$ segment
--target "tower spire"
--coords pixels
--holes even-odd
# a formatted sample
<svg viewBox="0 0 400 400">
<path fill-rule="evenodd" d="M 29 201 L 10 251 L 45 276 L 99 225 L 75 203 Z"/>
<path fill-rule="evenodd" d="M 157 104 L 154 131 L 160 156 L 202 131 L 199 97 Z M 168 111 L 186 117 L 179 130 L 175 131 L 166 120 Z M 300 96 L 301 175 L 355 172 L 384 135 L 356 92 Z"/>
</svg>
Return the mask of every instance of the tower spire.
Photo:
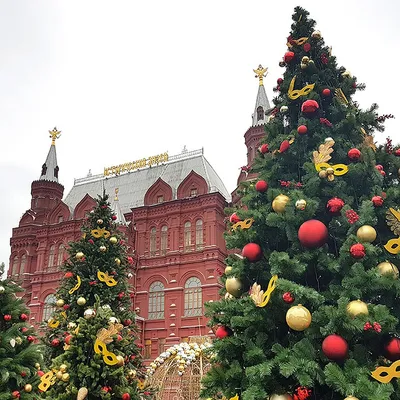
<svg viewBox="0 0 400 400">
<path fill-rule="evenodd" d="M 126 220 L 120 206 L 118 196 L 119 188 L 115 188 L 115 196 L 113 201 L 111 204 L 111 208 L 114 212 L 116 216 L 116 218 L 115 222 L 120 224 L 122 225 L 126 225 Z"/>
<path fill-rule="evenodd" d="M 252 116 L 252 126 L 264 125 L 267 121 L 267 117 L 266 113 L 270 108 L 270 104 L 266 94 L 265 88 L 263 84 L 263 78 L 266 77 L 268 68 L 265 68 L 260 64 L 257 69 L 252 69 L 256 75 L 254 76 L 259 79 L 259 87 L 256 102 L 255 108 L 254 112 Z"/>
<path fill-rule="evenodd" d="M 59 168 L 57 164 L 57 157 L 56 153 L 55 140 L 59 138 L 61 134 L 61 131 L 58 131 L 56 127 L 54 127 L 53 130 L 49 131 L 50 137 L 52 140 L 50 148 L 45 162 L 42 166 L 41 174 L 39 180 L 44 180 L 58 183 L 58 176 Z"/>
</svg>

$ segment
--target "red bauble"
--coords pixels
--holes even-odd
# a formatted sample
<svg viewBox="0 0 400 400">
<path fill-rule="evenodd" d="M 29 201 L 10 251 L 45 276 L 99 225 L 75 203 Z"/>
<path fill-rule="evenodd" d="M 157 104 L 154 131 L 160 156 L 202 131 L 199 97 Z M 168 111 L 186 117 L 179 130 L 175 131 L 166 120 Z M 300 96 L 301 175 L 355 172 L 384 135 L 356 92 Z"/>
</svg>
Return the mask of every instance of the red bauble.
<svg viewBox="0 0 400 400">
<path fill-rule="evenodd" d="M 359 243 L 352 245 L 350 248 L 350 253 L 353 258 L 359 259 L 363 258 L 366 254 L 364 245 L 360 243 Z"/>
<path fill-rule="evenodd" d="M 20 315 L 20 320 L 22 321 L 26 321 L 28 319 L 28 315 L 23 313 L 23 314 Z"/>
<path fill-rule="evenodd" d="M 66 278 L 70 278 L 74 277 L 74 274 L 73 273 L 69 271 L 70 272 L 66 272 L 64 276 Z"/>
<path fill-rule="evenodd" d="M 20 398 L 20 392 L 18 391 L 13 391 L 12 394 L 13 398 Z"/>
<path fill-rule="evenodd" d="M 36 339 L 32 336 L 31 335 L 27 336 L 27 338 L 28 342 L 32 342 Z"/>
<path fill-rule="evenodd" d="M 3 316 L 3 319 L 6 321 L 11 321 L 12 317 L 11 315 L 7 314 Z"/>
<path fill-rule="evenodd" d="M 300 242 L 304 247 L 312 249 L 317 248 L 323 246 L 326 242 L 328 238 L 328 229 L 321 221 L 313 219 L 305 222 L 301 225 L 298 231 L 298 237 Z"/>
<path fill-rule="evenodd" d="M 111 217 L 114 222 L 117 218 L 117 216 L 116 215 L 112 215 L 112 217 Z"/>
<path fill-rule="evenodd" d="M 400 148 L 398 149 L 396 149 L 394 153 L 396 157 L 397 156 L 400 156 Z"/>
<path fill-rule="evenodd" d="M 51 346 L 55 347 L 59 346 L 60 342 L 60 340 L 58 339 L 53 339 L 51 342 Z"/>
<path fill-rule="evenodd" d="M 68 334 L 65 338 L 65 342 L 68 346 L 70 344 L 72 339 L 73 339 L 73 336 L 70 334 Z"/>
<path fill-rule="evenodd" d="M 375 196 L 370 200 L 372 201 L 374 206 L 377 207 L 381 207 L 383 205 L 383 201 L 384 201 L 382 197 L 380 196 Z"/>
<path fill-rule="evenodd" d="M 121 398 L 123 400 L 130 400 L 131 398 L 130 394 L 128 393 L 124 393 Z"/>
<path fill-rule="evenodd" d="M 68 304 L 64 304 L 63 308 L 64 310 L 68 310 L 70 307 L 70 305 Z"/>
<path fill-rule="evenodd" d="M 101 388 L 101 391 L 106 392 L 104 393 L 108 393 L 109 389 L 107 386 L 105 386 Z"/>
<path fill-rule="evenodd" d="M 255 262 L 260 260 L 262 256 L 262 250 L 260 246 L 258 244 L 254 243 L 249 243 L 243 247 L 242 252 L 242 256 L 247 258 L 250 262 Z"/>
<path fill-rule="evenodd" d="M 282 296 L 283 301 L 288 304 L 289 304 L 293 303 L 295 299 L 293 295 L 289 292 L 285 292 Z"/>
<path fill-rule="evenodd" d="M 267 182 L 263 180 L 259 180 L 255 185 L 255 186 L 256 191 L 263 193 L 267 191 L 268 187 L 268 183 Z"/>
<path fill-rule="evenodd" d="M 268 144 L 262 144 L 259 149 L 259 151 L 263 154 L 265 154 L 269 152 L 269 149 Z"/>
<path fill-rule="evenodd" d="M 284 61 L 285 63 L 289 63 L 294 59 L 295 55 L 295 53 L 291 51 L 289 51 L 285 53 L 284 57 Z"/>
<path fill-rule="evenodd" d="M 285 140 L 281 143 L 280 147 L 279 152 L 282 153 L 286 152 L 289 148 L 290 147 L 290 143 L 289 140 Z"/>
<path fill-rule="evenodd" d="M 384 169 L 382 165 L 379 164 L 374 167 L 379 171 L 382 171 Z"/>
<path fill-rule="evenodd" d="M 131 319 L 127 319 L 123 321 L 124 326 L 128 326 L 132 324 L 132 320 Z"/>
<path fill-rule="evenodd" d="M 241 221 L 241 219 L 236 215 L 238 214 L 234 213 L 230 216 L 229 221 L 234 224 Z"/>
<path fill-rule="evenodd" d="M 386 172 L 382 170 L 383 171 L 379 171 L 382 176 L 386 176 Z"/>
<path fill-rule="evenodd" d="M 26 333 L 28 330 L 28 328 L 26 327 L 22 327 L 21 330 L 22 333 Z"/>
<path fill-rule="evenodd" d="M 324 89 L 323 89 L 322 94 L 324 97 L 328 97 L 332 94 L 331 93 L 330 89 L 326 88 Z"/>
<path fill-rule="evenodd" d="M 279 85 L 283 83 L 283 79 L 282 78 L 278 78 L 277 80 L 277 84 Z"/>
<path fill-rule="evenodd" d="M 307 100 L 302 104 L 301 109 L 302 113 L 306 115 L 306 116 L 310 116 L 316 112 L 319 108 L 319 105 L 317 101 L 313 100 Z"/>
<path fill-rule="evenodd" d="M 309 52 L 311 50 L 311 46 L 310 43 L 305 43 L 303 47 L 304 51 Z"/>
<path fill-rule="evenodd" d="M 121 341 L 123 338 L 119 333 L 117 336 L 117 341 Z"/>
<path fill-rule="evenodd" d="M 345 204 L 343 200 L 339 198 L 335 197 L 334 197 L 327 202 L 327 208 L 330 213 L 335 215 L 336 214 L 340 213 L 340 212 L 344 205 Z"/>
<path fill-rule="evenodd" d="M 348 156 L 350 160 L 354 161 L 358 161 L 360 159 L 361 153 L 357 148 L 353 148 L 348 151 Z"/>
<path fill-rule="evenodd" d="M 338 335 L 332 334 L 325 338 L 322 344 L 322 350 L 326 357 L 332 360 L 340 361 L 346 358 L 348 353 L 348 345 L 345 339 Z"/>
<path fill-rule="evenodd" d="M 308 129 L 306 125 L 300 125 L 297 129 L 298 134 L 303 135 L 307 133 Z"/>
<path fill-rule="evenodd" d="M 222 339 L 232 335 L 232 332 L 230 328 L 223 326 L 219 326 L 215 332 L 215 336 L 220 339 Z"/>
<path fill-rule="evenodd" d="M 392 337 L 384 346 L 384 354 L 386 358 L 387 358 L 391 361 L 396 361 L 400 359 L 400 339 L 395 337 Z"/>
<path fill-rule="evenodd" d="M 41 377 L 44 375 L 44 372 L 40 370 L 38 370 L 37 374 L 40 378 Z"/>
</svg>

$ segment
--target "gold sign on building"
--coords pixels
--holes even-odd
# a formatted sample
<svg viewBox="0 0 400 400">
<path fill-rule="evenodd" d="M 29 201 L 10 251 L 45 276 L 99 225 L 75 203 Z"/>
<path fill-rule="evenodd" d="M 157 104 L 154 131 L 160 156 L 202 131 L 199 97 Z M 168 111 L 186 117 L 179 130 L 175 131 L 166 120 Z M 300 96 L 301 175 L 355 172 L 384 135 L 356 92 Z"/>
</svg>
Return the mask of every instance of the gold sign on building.
<svg viewBox="0 0 400 400">
<path fill-rule="evenodd" d="M 115 166 L 104 168 L 104 176 L 114 175 L 118 175 L 123 172 L 127 172 L 141 168 L 148 167 L 159 164 L 163 162 L 168 162 L 168 153 L 166 152 L 159 155 L 148 157 L 150 158 L 145 158 L 131 162 L 129 162 Z"/>
</svg>

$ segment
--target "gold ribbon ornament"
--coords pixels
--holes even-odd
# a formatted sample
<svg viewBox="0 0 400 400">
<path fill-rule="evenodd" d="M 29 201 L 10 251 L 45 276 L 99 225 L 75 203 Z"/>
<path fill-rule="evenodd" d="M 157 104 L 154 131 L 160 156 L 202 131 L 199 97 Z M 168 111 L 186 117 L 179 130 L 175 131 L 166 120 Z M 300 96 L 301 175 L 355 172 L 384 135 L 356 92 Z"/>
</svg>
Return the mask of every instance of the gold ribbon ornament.
<svg viewBox="0 0 400 400">
<path fill-rule="evenodd" d="M 307 37 L 302 37 L 298 39 L 292 39 L 286 43 L 288 48 L 292 48 L 293 46 L 293 44 L 295 44 L 299 46 L 303 45 L 309 38 Z"/>
<path fill-rule="evenodd" d="M 115 365 L 119 363 L 119 361 L 116 355 L 107 349 L 107 344 L 111 343 L 113 340 L 112 336 L 117 334 L 123 328 L 123 324 L 112 324 L 107 328 L 102 328 L 97 332 L 97 336 L 96 340 L 94 344 L 94 350 L 96 354 L 101 354 L 103 357 L 103 361 L 108 365 Z"/>
<path fill-rule="evenodd" d="M 388 383 L 394 378 L 400 378 L 400 360 L 397 361 L 393 363 L 388 367 L 381 366 L 376 368 L 371 374 L 372 377 L 378 381 L 382 383 Z"/>
<path fill-rule="evenodd" d="M 104 282 L 105 282 L 107 286 L 112 287 L 116 285 L 117 285 L 118 282 L 113 278 L 109 276 L 107 272 L 103 273 L 105 272 L 98 271 L 97 274 L 99 281 Z"/>
<path fill-rule="evenodd" d="M 91 230 L 91 235 L 96 238 L 102 238 L 100 237 L 108 238 L 110 236 L 110 232 L 108 231 L 104 228 L 101 228 L 97 229 Z"/>
<path fill-rule="evenodd" d="M 327 163 L 318 163 L 320 164 L 316 164 L 315 167 L 318 172 L 324 169 L 332 168 L 333 170 L 333 174 L 336 176 L 341 176 L 347 173 L 348 171 L 348 166 L 347 166 L 344 164 L 339 164 L 331 165 Z"/>
<path fill-rule="evenodd" d="M 272 292 L 275 290 L 276 286 L 276 282 L 279 276 L 275 275 L 270 279 L 270 280 L 266 291 L 261 290 L 261 286 L 256 283 L 253 284 L 250 295 L 257 307 L 263 307 L 267 305 L 270 299 Z"/>
<path fill-rule="evenodd" d="M 392 208 L 388 208 L 390 209 L 386 212 L 386 218 L 387 224 L 392 232 L 396 235 L 400 236 L 400 211 L 396 210 Z M 390 239 L 384 246 L 385 249 L 390 253 L 395 255 L 400 253 L 400 237 L 392 239 Z"/>
<path fill-rule="evenodd" d="M 69 290 L 69 294 L 73 294 L 74 292 L 78 290 L 81 285 L 81 279 L 78 274 L 77 277 L 77 283 L 74 287 Z"/>
<path fill-rule="evenodd" d="M 239 226 L 242 230 L 246 229 L 249 229 L 252 225 L 254 221 L 254 219 L 252 218 L 248 218 L 243 221 L 240 221 L 236 223 L 232 226 L 232 230 L 235 231 Z"/>
<path fill-rule="evenodd" d="M 311 92 L 314 88 L 315 87 L 315 83 L 313 84 L 309 84 L 305 86 L 301 89 L 299 90 L 295 90 L 294 88 L 296 76 L 294 76 L 291 81 L 289 86 L 288 93 L 288 97 L 292 100 L 294 100 L 300 97 L 300 96 L 304 96 Z"/>
<path fill-rule="evenodd" d="M 48 390 L 50 386 L 54 385 L 57 379 L 56 376 L 53 371 L 49 371 L 40 378 L 41 383 L 38 386 L 39 389 L 44 392 Z"/>
</svg>

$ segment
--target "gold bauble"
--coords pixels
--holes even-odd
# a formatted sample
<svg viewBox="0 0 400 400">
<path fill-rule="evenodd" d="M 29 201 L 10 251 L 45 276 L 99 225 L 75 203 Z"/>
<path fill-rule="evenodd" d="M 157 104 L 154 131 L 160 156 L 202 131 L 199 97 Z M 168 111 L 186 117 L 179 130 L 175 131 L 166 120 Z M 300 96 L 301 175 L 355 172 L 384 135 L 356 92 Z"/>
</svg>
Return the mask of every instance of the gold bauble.
<svg viewBox="0 0 400 400">
<path fill-rule="evenodd" d="M 30 384 L 26 384 L 24 387 L 24 391 L 27 392 L 31 392 L 32 390 L 32 385 Z"/>
<path fill-rule="evenodd" d="M 314 38 L 317 39 L 321 39 L 322 36 L 320 31 L 318 30 L 314 30 L 316 31 L 313 31 L 311 35 L 313 39 Z"/>
<path fill-rule="evenodd" d="M 301 60 L 301 63 L 307 64 L 310 60 L 308 56 L 303 56 Z"/>
<path fill-rule="evenodd" d="M 278 213 L 283 213 L 285 210 L 285 208 L 290 199 L 289 198 L 288 196 L 281 194 L 280 194 L 273 200 L 272 205 L 273 210 Z"/>
<path fill-rule="evenodd" d="M 308 62 L 307 64 L 305 63 L 301 63 L 300 66 L 301 64 L 301 69 L 306 69 L 308 66 Z"/>
<path fill-rule="evenodd" d="M 65 303 L 63 299 L 58 299 L 56 302 L 56 306 L 61 308 L 62 307 L 63 307 Z"/>
<path fill-rule="evenodd" d="M 369 314 L 368 309 L 368 307 L 366 303 L 360 300 L 355 300 L 353 301 L 352 301 L 348 304 L 346 309 L 348 314 L 353 318 L 359 315 L 364 314 L 362 315 L 367 315 Z"/>
<path fill-rule="evenodd" d="M 287 394 L 272 394 L 269 398 L 268 400 L 291 400 L 293 399 L 291 395 L 286 393 Z"/>
<path fill-rule="evenodd" d="M 348 396 L 343 400 L 359 400 L 359 399 L 353 396 Z"/>
<path fill-rule="evenodd" d="M 69 373 L 63 373 L 62 377 L 62 381 L 64 382 L 68 382 L 70 378 L 70 377 Z"/>
<path fill-rule="evenodd" d="M 123 366 L 125 361 L 124 362 L 124 357 L 120 355 L 119 355 L 116 357 L 118 361 L 117 365 L 119 366 Z"/>
<path fill-rule="evenodd" d="M 384 276 L 391 276 L 395 279 L 397 279 L 399 276 L 399 271 L 397 267 L 392 263 L 386 261 L 386 262 L 379 263 L 377 267 L 378 269 L 380 274 Z"/>
<path fill-rule="evenodd" d="M 326 170 L 322 170 L 318 172 L 320 173 L 318 174 L 321 179 L 325 179 L 327 177 L 327 173 Z"/>
<path fill-rule="evenodd" d="M 300 304 L 292 307 L 287 311 L 286 317 L 286 321 L 289 327 L 294 330 L 298 331 L 302 331 L 309 327 L 311 323 L 312 319 L 311 314 L 308 309 Z"/>
<path fill-rule="evenodd" d="M 296 201 L 295 205 L 296 209 L 301 210 L 305 210 L 307 204 L 306 200 L 302 199 L 300 199 Z"/>
<path fill-rule="evenodd" d="M 97 222 L 98 226 L 99 225 L 103 224 L 103 220 L 102 219 L 98 219 Z"/>
<path fill-rule="evenodd" d="M 74 322 L 69 322 L 67 326 L 69 330 L 72 330 L 77 327 L 77 324 Z"/>
<path fill-rule="evenodd" d="M 239 280 L 235 277 L 229 277 L 231 278 L 227 278 L 225 286 L 228 293 L 235 297 L 240 297 L 242 293 L 242 284 L 240 280 Z"/>
<path fill-rule="evenodd" d="M 66 364 L 62 364 L 59 366 L 59 370 L 62 372 L 66 372 L 67 368 L 67 365 Z"/>
<path fill-rule="evenodd" d="M 58 372 L 57 370 L 56 377 L 57 379 L 61 380 L 63 376 L 63 374 L 64 372 L 60 370 Z"/>
<path fill-rule="evenodd" d="M 128 371 L 128 377 L 132 379 L 133 378 L 136 376 L 136 370 L 131 369 L 131 370 Z"/>
<path fill-rule="evenodd" d="M 105 252 L 107 250 L 106 246 L 103 245 L 99 247 L 99 250 L 103 252 Z"/>
<path fill-rule="evenodd" d="M 35 366 L 34 364 L 35 368 L 40 369 L 40 364 L 39 363 L 35 363 Z"/>
<path fill-rule="evenodd" d="M 334 173 L 334 169 L 330 167 L 329 166 L 326 170 L 327 175 L 333 175 Z"/>
<path fill-rule="evenodd" d="M 84 257 L 84 253 L 82 252 L 77 252 L 76 255 L 76 259 L 82 259 Z"/>
<path fill-rule="evenodd" d="M 179 365 L 178 368 L 179 371 L 184 371 L 185 368 L 184 365 Z"/>
<path fill-rule="evenodd" d="M 225 271 L 224 271 L 226 275 L 229 275 L 231 273 L 232 269 L 232 267 L 230 266 L 226 266 Z"/>
<path fill-rule="evenodd" d="M 117 266 L 118 264 L 118 267 L 121 263 L 121 260 L 119 258 L 115 258 L 115 262 Z"/>
<path fill-rule="evenodd" d="M 85 305 L 86 303 L 86 299 L 83 297 L 79 297 L 77 300 L 77 304 L 81 306 Z"/>
<path fill-rule="evenodd" d="M 111 236 L 109 240 L 111 244 L 115 244 L 119 241 L 118 240 L 117 238 L 113 236 L 112 238 Z"/>
<path fill-rule="evenodd" d="M 376 230 L 371 226 L 369 225 L 362 225 L 357 231 L 357 238 L 362 242 L 372 243 L 376 238 L 377 236 Z"/>
</svg>

